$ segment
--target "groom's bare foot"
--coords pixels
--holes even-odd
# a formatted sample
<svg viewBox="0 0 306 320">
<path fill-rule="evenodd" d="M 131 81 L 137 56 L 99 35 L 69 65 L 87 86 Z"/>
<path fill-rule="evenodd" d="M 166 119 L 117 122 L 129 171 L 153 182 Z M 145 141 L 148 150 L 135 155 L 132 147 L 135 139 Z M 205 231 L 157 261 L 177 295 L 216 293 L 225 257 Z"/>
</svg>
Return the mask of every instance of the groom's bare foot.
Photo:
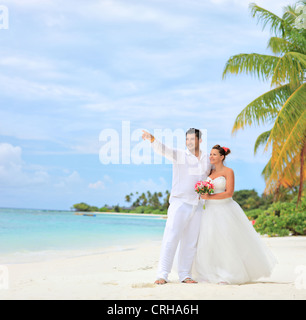
<svg viewBox="0 0 306 320">
<path fill-rule="evenodd" d="M 186 278 L 186 279 L 182 281 L 182 283 L 191 284 L 195 284 L 199 283 L 190 278 Z"/>
<path fill-rule="evenodd" d="M 163 285 L 167 284 L 167 281 L 163 279 L 159 279 L 155 281 L 155 284 L 159 285 Z"/>
</svg>

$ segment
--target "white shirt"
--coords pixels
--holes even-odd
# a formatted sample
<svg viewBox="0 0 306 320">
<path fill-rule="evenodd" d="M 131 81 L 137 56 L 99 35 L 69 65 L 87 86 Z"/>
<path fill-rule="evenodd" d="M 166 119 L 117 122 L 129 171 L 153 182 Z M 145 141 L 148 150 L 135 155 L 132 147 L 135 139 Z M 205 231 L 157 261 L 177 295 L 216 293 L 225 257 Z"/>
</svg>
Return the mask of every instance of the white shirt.
<svg viewBox="0 0 306 320">
<path fill-rule="evenodd" d="M 172 149 L 166 146 L 159 141 L 155 140 L 151 145 L 154 151 L 173 162 L 173 168 L 172 189 L 169 202 L 171 203 L 175 198 L 179 198 L 185 203 L 193 205 L 199 205 L 199 195 L 195 191 L 195 186 L 197 182 L 206 180 L 209 175 L 211 170 L 211 166 L 208 155 L 201 151 L 201 157 L 199 159 L 187 149 L 186 150 Z"/>
</svg>

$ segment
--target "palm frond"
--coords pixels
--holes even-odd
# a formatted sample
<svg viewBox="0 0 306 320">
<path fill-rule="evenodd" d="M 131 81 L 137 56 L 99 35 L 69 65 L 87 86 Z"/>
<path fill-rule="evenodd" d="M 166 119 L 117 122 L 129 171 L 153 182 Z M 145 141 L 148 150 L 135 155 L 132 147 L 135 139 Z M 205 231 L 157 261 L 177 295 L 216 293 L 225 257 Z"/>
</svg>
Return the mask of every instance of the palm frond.
<svg viewBox="0 0 306 320">
<path fill-rule="evenodd" d="M 295 52 L 287 52 L 284 56 L 280 58 L 275 68 L 273 76 L 271 86 L 275 85 L 277 86 L 287 82 L 289 82 L 292 88 L 299 87 L 303 82 L 306 69 L 306 55 L 301 53 Z"/>
<path fill-rule="evenodd" d="M 241 54 L 233 56 L 227 61 L 223 74 L 223 79 L 225 79 L 228 74 L 236 74 L 244 73 L 253 75 L 264 81 L 266 81 L 273 76 L 275 69 L 280 59 L 279 57 L 268 55 L 263 55 L 254 53 L 252 54 Z"/>
<path fill-rule="evenodd" d="M 297 9 L 301 5 L 306 6 L 306 0 L 302 0 L 291 6 L 285 7 L 281 17 L 253 3 L 249 6 L 252 16 L 265 28 L 269 27 L 273 36 L 267 44 L 275 56 L 267 55 L 261 55 L 256 53 L 235 55 L 228 60 L 223 72 L 223 80 L 230 74 L 236 75 L 243 73 L 256 77 L 264 81 L 271 81 L 272 90 L 264 94 L 249 104 L 237 117 L 232 132 L 233 134 L 247 126 L 265 124 L 272 124 L 272 129 L 261 134 L 257 139 L 254 150 L 256 154 L 260 146 L 265 145 L 265 151 L 272 150 L 271 158 L 262 173 L 265 179 L 267 192 L 277 191 L 280 187 L 291 188 L 300 186 L 299 200 L 303 189 L 303 182 L 306 177 L 306 171 L 303 166 L 306 155 L 306 82 L 306 28 L 301 28 L 295 24 L 300 15 Z"/>
<path fill-rule="evenodd" d="M 272 143 L 272 157 L 271 162 L 273 170 L 269 179 L 268 184 L 273 180 L 278 180 L 280 173 L 284 171 L 285 167 L 289 165 L 300 152 L 300 147 L 303 148 L 306 134 L 306 83 L 294 92 L 294 93 L 285 104 L 279 114 L 276 120 L 266 145 L 266 151 Z"/>
<path fill-rule="evenodd" d="M 298 50 L 292 50 L 294 51 L 298 51 L 301 53 L 306 53 L 306 29 L 302 28 L 297 28 L 296 23 L 296 22 L 300 15 L 296 9 L 301 8 L 301 12 L 303 10 L 303 6 L 306 6 L 306 1 L 301 1 L 295 4 L 296 5 L 290 6 L 290 5 L 284 8 L 283 20 L 286 21 L 286 30 L 284 35 L 282 35 L 296 47 L 300 49 Z"/>
<path fill-rule="evenodd" d="M 272 159 L 270 159 L 267 164 L 263 170 L 261 175 L 264 177 L 265 181 L 269 179 L 270 176 L 272 171 L 271 160 Z"/>
<path fill-rule="evenodd" d="M 268 43 L 268 48 L 271 49 L 274 54 L 278 54 L 279 55 L 284 54 L 291 51 L 295 51 L 299 52 L 299 48 L 293 44 L 289 41 L 283 38 L 275 37 L 271 37 Z"/>
<path fill-rule="evenodd" d="M 282 36 L 285 34 L 285 30 L 286 22 L 281 18 L 275 14 L 259 6 L 254 3 L 252 3 L 249 5 L 251 12 L 253 18 L 257 17 L 257 19 L 258 23 L 262 23 L 263 25 L 263 30 L 265 29 L 268 24 L 270 24 L 270 32 L 276 35 L 278 35 Z"/>
<path fill-rule="evenodd" d="M 282 106 L 287 100 L 291 96 L 292 92 L 288 84 L 274 89 L 264 94 L 256 99 L 247 106 L 238 116 L 235 121 L 232 133 L 236 133 L 238 130 L 243 129 L 247 126 L 264 124 L 268 124 L 275 120 Z"/>
<path fill-rule="evenodd" d="M 272 173 L 272 171 L 271 158 L 270 160 L 263 171 L 262 174 L 266 182 L 267 182 L 265 191 L 263 192 L 266 194 L 274 193 L 276 190 L 277 186 L 282 186 L 286 188 L 291 188 L 299 186 L 300 180 L 300 156 L 301 155 L 297 154 L 290 164 L 285 167 L 283 172 L 279 173 L 278 180 L 273 180 L 269 182 L 269 179 Z M 306 179 L 306 171 L 305 169 L 302 179 L 305 181 Z"/>
<path fill-rule="evenodd" d="M 305 115 L 306 109 L 306 83 L 302 84 L 288 99 L 281 109 L 276 119 L 269 139 L 267 143 L 267 148 L 273 141 L 277 141 L 281 137 L 286 137 L 286 134 L 290 134 L 294 126 L 296 126 L 298 121 L 302 121 L 302 124 L 305 124 L 303 133 L 306 129 L 306 119 Z M 302 136 L 300 142 L 304 139 Z"/>
<path fill-rule="evenodd" d="M 306 31 L 305 29 L 299 30 L 294 28 L 289 32 L 287 32 L 285 36 L 283 38 L 285 39 L 292 44 L 290 52 L 298 52 L 304 54 L 306 54 Z"/>
<path fill-rule="evenodd" d="M 289 5 L 283 8 L 283 12 L 284 11 L 282 19 L 286 21 L 288 24 L 293 25 L 294 25 L 295 21 L 298 16 L 297 12 L 296 14 L 297 4 L 293 4 L 295 5 Z"/>
<path fill-rule="evenodd" d="M 257 139 L 255 143 L 254 152 L 255 156 L 257 153 L 258 149 L 261 145 L 265 145 L 267 142 L 270 136 L 271 132 L 271 130 L 270 130 L 268 131 L 267 131 L 261 134 Z"/>
</svg>

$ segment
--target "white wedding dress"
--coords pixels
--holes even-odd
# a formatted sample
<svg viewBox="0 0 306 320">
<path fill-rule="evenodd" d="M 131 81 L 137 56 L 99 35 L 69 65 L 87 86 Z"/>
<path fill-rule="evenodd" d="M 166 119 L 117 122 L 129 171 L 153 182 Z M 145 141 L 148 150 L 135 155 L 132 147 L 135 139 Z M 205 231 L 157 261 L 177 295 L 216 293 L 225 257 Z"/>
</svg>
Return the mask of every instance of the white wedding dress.
<svg viewBox="0 0 306 320">
<path fill-rule="evenodd" d="M 221 200 L 207 200 L 204 208 L 200 233 L 193 271 L 196 280 L 200 282 L 235 284 L 240 284 L 252 282 L 262 277 L 269 277 L 274 267 L 277 262 L 271 251 L 265 244 L 248 219 L 240 206 L 231 198 Z M 215 193 L 220 193 L 225 192 L 226 186 L 226 180 L 223 176 L 212 180 L 215 187 Z"/>
</svg>

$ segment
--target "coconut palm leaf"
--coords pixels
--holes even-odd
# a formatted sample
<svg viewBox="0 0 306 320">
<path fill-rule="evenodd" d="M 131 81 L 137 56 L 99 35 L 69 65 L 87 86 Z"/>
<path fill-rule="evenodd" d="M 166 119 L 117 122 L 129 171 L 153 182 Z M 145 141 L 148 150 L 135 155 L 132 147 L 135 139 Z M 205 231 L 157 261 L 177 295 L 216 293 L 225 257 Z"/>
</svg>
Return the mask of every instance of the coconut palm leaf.
<svg viewBox="0 0 306 320">
<path fill-rule="evenodd" d="M 267 131 L 261 134 L 257 139 L 255 143 L 254 152 L 254 154 L 257 154 L 258 150 L 258 148 L 262 145 L 266 145 L 267 142 L 270 136 L 272 130 L 268 130 L 270 131 Z"/>
<path fill-rule="evenodd" d="M 272 86 L 275 85 L 277 86 L 289 82 L 292 88 L 296 88 L 303 83 L 306 66 L 306 55 L 296 52 L 287 52 L 284 56 L 280 58 L 275 68 L 274 73 L 272 79 Z"/>
<path fill-rule="evenodd" d="M 306 110 L 306 83 L 302 84 L 288 99 L 281 109 L 275 121 L 274 126 L 272 130 L 270 138 L 267 144 L 267 146 L 281 134 L 283 137 L 285 133 L 290 133 L 293 127 L 297 125 L 300 120 L 302 125 L 305 124 L 304 129 L 303 127 L 302 133 L 305 133 L 306 127 L 306 118 L 305 114 Z M 282 126 L 285 122 L 288 126 Z"/>
<path fill-rule="evenodd" d="M 282 186 L 286 188 L 293 188 L 298 186 L 300 182 L 300 157 L 301 156 L 297 155 L 288 166 L 287 166 L 279 177 L 277 184 L 275 181 L 271 183 L 267 183 L 266 185 L 265 194 L 268 194 L 272 192 L 275 192 L 276 187 L 274 186 Z M 263 176 L 267 182 L 268 182 L 272 172 L 271 158 L 269 162 L 266 166 L 262 173 Z M 306 172 L 304 169 L 304 173 L 302 179 L 306 181 Z"/>
<path fill-rule="evenodd" d="M 283 38 L 275 37 L 271 37 L 268 43 L 268 49 L 271 49 L 272 52 L 277 55 L 281 55 L 291 51 L 294 52 L 300 52 L 300 48 L 293 44 L 289 41 Z"/>
<path fill-rule="evenodd" d="M 297 5 L 289 5 L 285 7 L 284 8 L 284 13 L 282 18 L 287 21 L 288 24 L 293 25 L 294 25 L 296 18 L 297 20 L 298 14 L 296 12 Z"/>
<path fill-rule="evenodd" d="M 279 113 L 267 142 L 266 149 L 272 144 L 273 151 L 271 160 L 272 170 L 270 177 L 267 183 L 270 184 L 274 180 L 279 180 L 280 173 L 284 171 L 285 167 L 290 165 L 291 162 L 299 155 L 302 148 L 303 148 L 306 134 L 306 82 L 289 98 Z"/>
<path fill-rule="evenodd" d="M 285 103 L 292 93 L 289 84 L 273 89 L 259 97 L 249 104 L 238 116 L 235 121 L 232 133 L 236 133 L 239 129 L 243 129 L 247 126 L 250 126 L 254 124 L 260 125 L 272 122 L 277 116 L 280 110 L 282 105 Z"/>
<path fill-rule="evenodd" d="M 252 17 L 255 18 L 256 16 L 258 23 L 263 23 L 263 30 L 265 29 L 267 25 L 270 25 L 270 32 L 276 34 L 274 35 L 278 35 L 282 36 L 285 34 L 285 30 L 286 22 L 281 18 L 275 14 L 259 6 L 254 3 L 252 3 L 248 6 L 250 7 Z"/>
<path fill-rule="evenodd" d="M 271 158 L 265 167 L 262 172 L 262 175 L 264 178 L 266 182 L 268 180 L 270 176 L 272 171 L 271 160 Z"/>
<path fill-rule="evenodd" d="M 251 102 L 237 117 L 233 129 L 233 134 L 247 126 L 265 124 L 272 124 L 272 130 L 265 132 L 259 136 L 255 144 L 254 152 L 257 152 L 259 147 L 265 144 L 265 153 L 271 148 L 271 158 L 262 173 L 266 181 L 268 192 L 279 190 L 280 186 L 290 187 L 299 185 L 300 190 L 298 202 L 302 195 L 304 178 L 306 174 L 303 166 L 306 152 L 306 86 L 305 82 L 306 66 L 306 29 L 296 27 L 295 22 L 299 15 L 296 9 L 299 4 L 306 5 L 306 0 L 304 0 L 295 5 L 285 7 L 282 18 L 269 11 L 254 4 L 250 5 L 252 16 L 257 18 L 258 22 L 262 24 L 264 30 L 268 25 L 274 36 L 269 40 L 268 47 L 276 56 L 262 55 L 256 53 L 235 55 L 228 60 L 223 72 L 223 80 L 229 74 L 238 74 L 243 73 L 255 76 L 264 81 L 270 81 L 273 89 Z"/>
<path fill-rule="evenodd" d="M 263 55 L 254 53 L 252 54 L 241 54 L 233 56 L 227 61 L 223 74 L 223 79 L 225 79 L 228 74 L 236 74 L 244 73 L 253 75 L 264 81 L 266 81 L 273 76 L 276 67 L 280 60 L 280 58 L 275 56 L 267 55 Z"/>
<path fill-rule="evenodd" d="M 295 21 L 298 16 L 295 11 L 298 5 L 288 6 L 284 8 L 284 13 L 282 18 L 267 10 L 259 6 L 254 3 L 253 2 L 250 6 L 251 13 L 254 18 L 257 17 L 258 23 L 263 23 L 263 29 L 265 29 L 267 25 L 270 25 L 270 31 L 276 35 L 288 40 L 290 39 L 292 43 L 295 43 L 299 48 L 301 52 L 305 52 L 306 46 L 305 29 L 299 30 L 294 27 Z M 305 5 L 306 1 L 299 2 L 303 5 Z"/>
</svg>

